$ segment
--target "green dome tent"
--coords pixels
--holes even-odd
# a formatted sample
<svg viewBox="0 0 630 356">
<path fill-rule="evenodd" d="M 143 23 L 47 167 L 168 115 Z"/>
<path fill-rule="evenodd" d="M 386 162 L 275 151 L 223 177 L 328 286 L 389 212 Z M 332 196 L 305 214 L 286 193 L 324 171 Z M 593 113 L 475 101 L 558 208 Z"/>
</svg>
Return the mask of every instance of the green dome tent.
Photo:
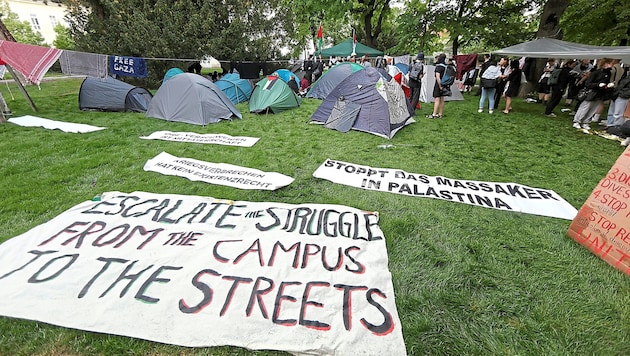
<svg viewBox="0 0 630 356">
<path fill-rule="evenodd" d="M 270 111 L 274 113 L 278 113 L 298 106 L 300 105 L 300 99 L 287 84 L 278 76 L 266 76 L 256 84 L 249 101 L 249 108 L 250 112 L 259 113 L 267 113 Z"/>
<path fill-rule="evenodd" d="M 330 48 L 324 49 L 320 52 L 323 57 L 336 56 L 348 56 L 352 55 L 353 43 L 353 38 L 349 38 Z M 361 56 L 365 55 L 374 56 L 381 56 L 385 53 L 362 44 L 356 41 L 356 47 L 355 52 L 356 56 Z M 317 52 L 314 54 L 319 55 Z"/>
</svg>

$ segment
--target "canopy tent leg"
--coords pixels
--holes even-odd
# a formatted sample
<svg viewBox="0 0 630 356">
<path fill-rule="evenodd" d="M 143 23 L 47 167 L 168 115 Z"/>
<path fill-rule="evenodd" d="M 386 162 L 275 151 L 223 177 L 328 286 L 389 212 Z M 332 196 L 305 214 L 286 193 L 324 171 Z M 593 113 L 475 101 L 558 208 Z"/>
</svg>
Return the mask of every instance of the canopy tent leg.
<svg viewBox="0 0 630 356">
<path fill-rule="evenodd" d="M 38 110 L 31 98 L 19 79 L 18 78 L 18 74 L 7 64 L 5 64 L 6 68 L 9 72 L 17 85 L 24 95 L 29 103 L 31 107 L 34 112 L 38 112 Z"/>
</svg>

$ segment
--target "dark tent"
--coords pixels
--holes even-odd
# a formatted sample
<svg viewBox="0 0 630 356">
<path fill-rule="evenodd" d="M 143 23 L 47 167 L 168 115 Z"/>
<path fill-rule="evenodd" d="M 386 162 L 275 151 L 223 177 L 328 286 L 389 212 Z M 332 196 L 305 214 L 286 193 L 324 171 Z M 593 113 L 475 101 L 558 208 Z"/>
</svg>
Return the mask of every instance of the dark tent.
<svg viewBox="0 0 630 356">
<path fill-rule="evenodd" d="M 349 38 L 338 44 L 330 48 L 324 49 L 320 52 L 323 57 L 336 56 L 348 56 L 352 55 L 353 43 L 353 39 Z M 374 56 L 382 56 L 384 52 L 369 47 L 358 42 L 356 42 L 356 47 L 355 52 L 356 56 L 361 56 L 365 55 Z"/>
<path fill-rule="evenodd" d="M 361 107 L 351 129 L 367 132 L 390 139 L 394 136 L 396 132 L 408 124 L 415 122 L 410 116 L 408 102 L 400 85 L 392 81 L 386 81 L 377 69 L 369 67 L 362 70 L 355 72 L 342 81 L 324 100 L 311 117 L 310 122 L 324 124 L 328 122 L 328 127 L 341 129 L 343 125 L 337 125 L 333 123 L 336 118 L 340 118 L 339 124 L 352 122 L 356 104 Z M 340 101 L 347 102 L 342 107 Z"/>
<path fill-rule="evenodd" d="M 79 108 L 82 110 L 122 111 L 145 112 L 152 98 L 152 94 L 147 89 L 134 86 L 108 76 L 104 78 L 99 78 L 87 77 L 82 84 L 79 93 Z"/>
</svg>

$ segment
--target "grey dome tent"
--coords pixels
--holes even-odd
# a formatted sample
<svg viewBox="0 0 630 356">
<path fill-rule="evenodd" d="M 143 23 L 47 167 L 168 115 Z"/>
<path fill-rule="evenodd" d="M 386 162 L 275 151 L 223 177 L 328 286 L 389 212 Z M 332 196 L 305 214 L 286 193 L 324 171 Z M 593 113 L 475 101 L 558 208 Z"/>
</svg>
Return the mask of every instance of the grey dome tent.
<svg viewBox="0 0 630 356">
<path fill-rule="evenodd" d="M 88 77 L 82 82 L 79 93 L 79 110 L 122 111 L 145 112 L 147 109 L 152 99 L 152 94 L 145 88 L 134 86 L 108 76 L 103 79 Z"/>
<path fill-rule="evenodd" d="M 171 121 L 188 123 L 204 126 L 208 124 L 218 122 L 222 119 L 231 120 L 233 116 L 241 119 L 242 115 L 227 96 L 211 81 L 201 75 L 190 73 L 181 73 L 164 82 L 159 88 L 150 104 L 145 116 Z"/>
</svg>

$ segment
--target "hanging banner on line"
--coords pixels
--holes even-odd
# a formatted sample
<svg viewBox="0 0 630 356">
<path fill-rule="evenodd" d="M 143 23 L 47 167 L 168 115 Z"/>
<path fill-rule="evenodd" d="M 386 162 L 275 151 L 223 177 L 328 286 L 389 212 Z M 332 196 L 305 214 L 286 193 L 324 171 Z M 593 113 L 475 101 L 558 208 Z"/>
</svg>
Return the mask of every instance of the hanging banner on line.
<svg viewBox="0 0 630 356">
<path fill-rule="evenodd" d="M 260 139 L 258 138 L 250 137 L 232 136 L 224 134 L 200 134 L 188 132 L 157 131 L 148 136 L 141 136 L 140 139 L 156 140 L 160 140 L 182 142 L 208 144 L 214 144 L 235 146 L 248 147 L 252 147 Z"/>
<path fill-rule="evenodd" d="M 119 335 L 190 347 L 233 345 L 254 350 L 265 349 L 280 350 L 296 354 L 357 355 L 405 355 L 406 351 L 396 306 L 385 241 L 377 213 L 339 205 L 309 204 L 296 205 L 268 202 L 226 201 L 208 197 L 165 194 L 105 192 L 101 201 L 85 201 L 40 226 L 0 244 L 0 315 L 34 320 L 76 329 Z"/>
<path fill-rule="evenodd" d="M 572 222 L 567 232 L 569 236 L 611 265 L 630 277 L 630 146 L 617 160 L 606 176 L 602 179 L 585 202 Z"/>
<path fill-rule="evenodd" d="M 328 180 L 332 182 L 364 189 L 380 191 L 410 196 L 439 199 L 484 207 L 571 220 L 576 216 L 577 210 L 554 191 L 530 187 L 514 183 L 503 183 L 463 180 L 406 172 L 398 169 L 378 168 L 327 159 L 313 174 L 314 177 Z"/>
<path fill-rule="evenodd" d="M 241 189 L 275 190 L 293 183 L 294 178 L 275 172 L 266 172 L 250 168 L 222 163 L 214 163 L 202 161 L 190 158 L 180 158 L 163 152 L 145 163 L 144 170 L 151 171 L 167 175 L 172 175 L 186 178 L 192 181 L 200 181 L 208 183 L 228 186 Z"/>
</svg>

